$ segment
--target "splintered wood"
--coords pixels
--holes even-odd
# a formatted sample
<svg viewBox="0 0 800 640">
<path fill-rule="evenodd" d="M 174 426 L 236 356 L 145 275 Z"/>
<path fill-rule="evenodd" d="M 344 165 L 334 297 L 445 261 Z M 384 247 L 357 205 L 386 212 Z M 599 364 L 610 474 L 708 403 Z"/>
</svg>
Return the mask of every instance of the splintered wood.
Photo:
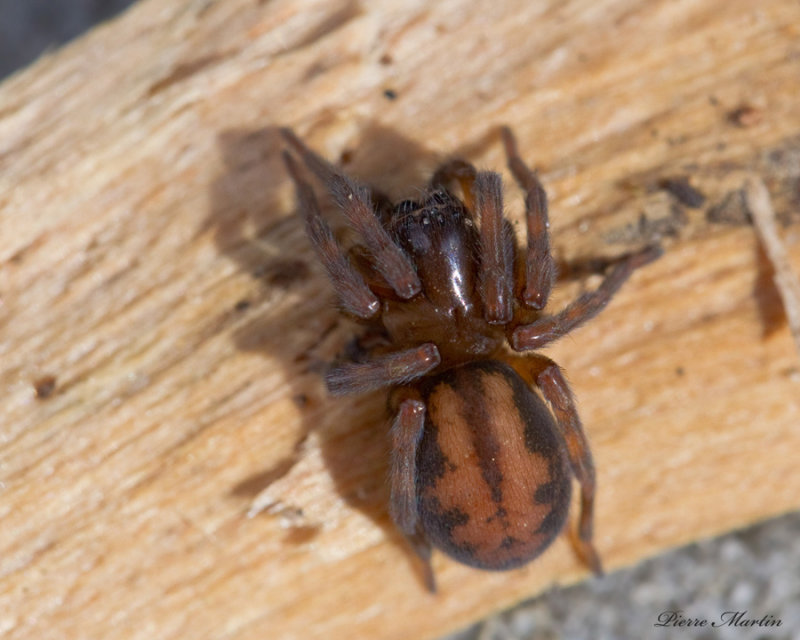
<svg viewBox="0 0 800 640">
<path fill-rule="evenodd" d="M 357 327 L 339 317 L 328 278 L 312 254 L 281 157 L 280 127 L 290 127 L 312 147 L 394 199 L 416 197 L 438 163 L 452 155 L 503 173 L 505 210 L 523 241 L 524 202 L 505 164 L 499 126 L 512 127 L 523 159 L 537 169 L 550 199 L 551 242 L 561 274 L 548 310 L 556 311 L 586 290 L 621 256 L 658 242 L 664 257 L 637 272 L 599 317 L 544 351 L 564 368 L 575 393 L 597 465 L 596 545 L 608 571 L 666 550 L 800 508 L 800 366 L 787 321 L 796 330 L 796 295 L 784 274 L 800 269 L 800 111 L 796 106 L 800 61 L 800 4 L 783 0 L 599 1 L 445 0 L 435 3 L 298 0 L 143 0 L 122 16 L 0 84 L 0 634 L 9 639 L 360 638 L 434 638 L 546 589 L 588 577 L 565 535 L 527 568 L 503 573 L 482 573 L 433 554 L 439 595 L 426 592 L 419 564 L 388 516 L 388 416 L 385 393 L 333 399 L 320 381 L 326 365 L 345 349 Z M 783 258 L 761 216 L 766 198 L 742 186 L 751 175 L 765 183 L 780 231 Z M 346 238 L 341 218 L 315 182 L 325 217 Z"/>
<path fill-rule="evenodd" d="M 783 305 L 796 346 L 800 355 L 800 282 L 797 275 L 793 270 L 785 248 L 779 236 L 776 223 L 775 212 L 771 204 L 768 191 L 762 180 L 755 178 L 750 178 L 747 182 L 745 188 L 745 196 L 758 233 L 767 255 L 773 266 L 775 273 L 774 280 L 782 299 Z"/>
</svg>

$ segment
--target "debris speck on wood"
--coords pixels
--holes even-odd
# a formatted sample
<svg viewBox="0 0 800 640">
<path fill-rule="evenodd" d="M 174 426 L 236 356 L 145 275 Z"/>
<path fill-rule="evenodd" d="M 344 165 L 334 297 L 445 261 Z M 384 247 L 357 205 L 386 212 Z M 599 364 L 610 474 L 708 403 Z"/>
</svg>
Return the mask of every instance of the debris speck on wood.
<svg viewBox="0 0 800 640">
<path fill-rule="evenodd" d="M 734 190 L 725 195 L 721 202 L 709 208 L 706 213 L 706 220 L 711 223 L 734 225 L 747 225 L 751 223 L 751 214 L 745 201 L 745 197 L 742 190 Z"/>
<path fill-rule="evenodd" d="M 56 385 L 56 377 L 52 375 L 45 375 L 33 382 L 36 396 L 37 399 L 45 399 L 51 396 L 55 389 Z"/>
<path fill-rule="evenodd" d="M 688 178 L 684 176 L 664 178 L 660 183 L 660 187 L 674 196 L 682 205 L 692 208 L 700 208 L 705 203 L 706 199 L 705 195 L 696 188 L 691 185 Z"/>
<path fill-rule="evenodd" d="M 778 234 L 775 215 L 767 189 L 762 180 L 758 178 L 749 178 L 745 183 L 744 196 L 754 222 L 757 232 L 766 254 L 773 266 L 775 283 L 781 297 L 789 326 L 799 352 L 800 352 L 800 281 L 792 269 L 784 246 Z"/>
<path fill-rule="evenodd" d="M 605 235 L 606 242 L 613 243 L 624 243 L 629 244 L 643 241 L 650 242 L 660 241 L 664 238 L 673 238 L 678 237 L 680 230 L 688 224 L 689 220 L 685 210 L 680 205 L 673 203 L 669 208 L 667 215 L 649 215 L 643 211 L 636 223 L 629 223 L 623 226 L 612 230 Z"/>
<path fill-rule="evenodd" d="M 748 128 L 759 124 L 763 118 L 763 111 L 760 109 L 750 105 L 743 105 L 731 112 L 728 117 L 730 121 L 743 128 Z"/>
</svg>

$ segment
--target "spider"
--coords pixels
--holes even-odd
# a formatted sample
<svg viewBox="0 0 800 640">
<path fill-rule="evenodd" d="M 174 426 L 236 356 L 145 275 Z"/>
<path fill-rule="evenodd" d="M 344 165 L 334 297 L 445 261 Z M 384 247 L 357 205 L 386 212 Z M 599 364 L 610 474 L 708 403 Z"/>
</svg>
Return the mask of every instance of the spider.
<svg viewBox="0 0 800 640">
<path fill-rule="evenodd" d="M 429 557 L 434 546 L 463 564 L 487 570 L 504 570 L 523 566 L 544 551 L 566 525 L 573 475 L 580 485 L 580 514 L 574 543 L 579 557 L 599 576 L 602 564 L 592 542 L 595 472 L 591 453 L 567 380 L 553 360 L 534 352 L 596 316 L 633 272 L 662 255 L 659 246 L 651 246 L 617 261 L 596 290 L 584 293 L 557 314 L 542 313 L 556 279 L 556 266 L 550 250 L 547 196 L 535 173 L 520 158 L 512 132 L 505 126 L 501 132 L 509 169 L 525 193 L 527 248 L 519 251 L 511 224 L 503 216 L 501 175 L 477 170 L 463 159 L 446 161 L 434 174 L 423 198 L 394 203 L 342 173 L 305 145 L 290 129 L 281 129 L 289 149 L 282 156 L 294 184 L 309 240 L 329 275 L 343 312 L 368 325 L 369 344 L 353 352 L 349 360 L 332 365 L 326 375 L 327 389 L 334 395 L 361 393 L 380 388 L 392 388 L 393 422 L 391 428 L 390 515 L 424 563 L 427 587 L 436 590 Z M 322 216 L 312 188 L 302 177 L 295 155 L 322 181 L 363 243 L 345 251 Z M 454 195 L 454 184 L 459 183 L 463 199 Z"/>
</svg>

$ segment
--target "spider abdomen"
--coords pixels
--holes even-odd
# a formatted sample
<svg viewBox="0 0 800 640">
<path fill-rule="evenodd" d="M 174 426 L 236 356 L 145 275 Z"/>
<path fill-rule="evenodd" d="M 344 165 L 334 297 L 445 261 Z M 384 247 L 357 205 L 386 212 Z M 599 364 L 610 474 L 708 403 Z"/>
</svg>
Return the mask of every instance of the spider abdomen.
<svg viewBox="0 0 800 640">
<path fill-rule="evenodd" d="M 427 411 L 424 431 L 417 455 L 417 497 L 420 522 L 431 543 L 461 562 L 484 569 L 502 570 L 521 566 L 542 552 L 558 534 L 566 521 L 570 498 L 570 471 L 554 418 L 543 401 L 510 366 L 495 360 L 484 360 L 459 366 L 431 379 L 424 388 Z"/>
</svg>

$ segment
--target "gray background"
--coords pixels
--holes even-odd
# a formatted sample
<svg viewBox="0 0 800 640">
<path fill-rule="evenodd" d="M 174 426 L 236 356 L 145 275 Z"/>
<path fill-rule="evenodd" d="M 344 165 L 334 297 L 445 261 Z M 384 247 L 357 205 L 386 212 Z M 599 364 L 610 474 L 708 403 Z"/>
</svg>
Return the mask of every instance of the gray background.
<svg viewBox="0 0 800 640">
<path fill-rule="evenodd" d="M 658 638 L 800 640 L 800 513 L 796 513 L 711 541 L 706 541 L 669 553 L 626 570 L 567 589 L 555 589 L 533 600 L 448 637 L 453 640 L 635 639 Z M 0 79 L 31 62 L 43 52 L 75 37 L 95 23 L 110 18 L 131 4 L 132 0 L 0 0 Z M 655 627 L 660 612 L 680 609 L 688 617 L 716 620 L 726 611 L 748 611 L 748 617 L 757 618 L 767 615 L 781 620 L 781 627 L 726 627 L 693 629 Z"/>
<path fill-rule="evenodd" d="M 0 0 L 0 79 L 6 76 L 15 70 L 28 64 L 44 51 L 57 46 L 77 36 L 97 22 L 110 18 L 128 6 L 133 4 L 133 0 Z"/>
</svg>

